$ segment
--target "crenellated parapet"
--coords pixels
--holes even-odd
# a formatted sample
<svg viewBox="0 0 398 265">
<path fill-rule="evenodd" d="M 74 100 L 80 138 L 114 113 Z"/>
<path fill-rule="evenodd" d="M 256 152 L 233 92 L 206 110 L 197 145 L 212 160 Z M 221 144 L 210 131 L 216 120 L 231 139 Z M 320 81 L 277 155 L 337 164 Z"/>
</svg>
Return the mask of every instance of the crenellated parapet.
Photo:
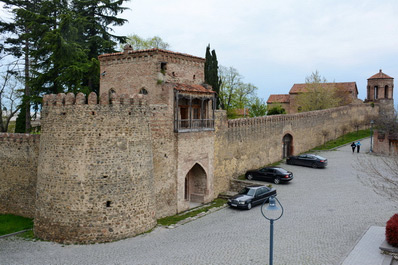
<svg viewBox="0 0 398 265">
<path fill-rule="evenodd" d="M 335 108 L 306 112 L 299 113 L 293 114 L 287 114 L 266 116 L 249 118 L 243 118 L 231 120 L 228 120 L 228 128 L 242 128 L 249 127 L 266 126 L 274 124 L 288 123 L 305 120 L 306 119 L 312 120 L 325 119 L 334 113 L 341 113 L 348 112 L 353 109 L 362 109 L 365 111 L 371 111 L 371 105 L 362 104 L 356 105 L 348 105 Z"/>
<path fill-rule="evenodd" d="M 0 133 L 0 141 L 7 141 L 16 143 L 29 142 L 39 142 L 40 140 L 40 135 L 38 134 L 31 134 L 13 133 Z"/>
<path fill-rule="evenodd" d="M 91 92 L 87 98 L 83 93 L 78 93 L 75 97 L 75 93 L 70 93 L 48 94 L 43 97 L 43 106 L 59 106 L 82 105 L 141 105 L 146 105 L 147 101 L 144 95 L 138 94 L 132 96 L 125 94 L 121 94 L 111 93 L 109 96 L 109 93 L 102 93 L 99 99 L 95 92 Z"/>
</svg>

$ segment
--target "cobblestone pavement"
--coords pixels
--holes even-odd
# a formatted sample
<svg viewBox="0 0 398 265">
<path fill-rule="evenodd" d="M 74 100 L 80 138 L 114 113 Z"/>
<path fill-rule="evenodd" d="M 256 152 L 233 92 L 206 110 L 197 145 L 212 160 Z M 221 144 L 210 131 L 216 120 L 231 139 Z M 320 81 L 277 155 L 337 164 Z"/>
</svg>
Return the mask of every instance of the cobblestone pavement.
<svg viewBox="0 0 398 265">
<path fill-rule="evenodd" d="M 355 246 L 357 242 L 370 226 L 385 226 L 386 221 L 398 210 L 398 205 L 374 193 L 371 188 L 363 185 L 357 177 L 357 172 L 352 165 L 357 163 L 357 159 L 363 159 L 370 155 L 363 153 L 369 150 L 369 139 L 362 141 L 361 153 L 352 153 L 349 145 L 342 147 L 335 151 L 327 151 L 319 154 L 328 158 L 329 164 L 326 169 L 316 169 L 287 165 L 281 165 L 294 173 L 295 178 L 288 184 L 276 185 L 279 199 L 285 209 L 283 217 L 274 223 L 274 264 L 340 264 Z M 108 244 L 80 245 L 62 245 L 49 242 L 36 242 L 26 241 L 13 237 L 0 240 L 0 264 L 267 264 L 269 247 L 269 223 L 261 214 L 259 205 L 248 211 L 225 208 L 173 229 L 159 228 L 150 233 Z"/>
</svg>

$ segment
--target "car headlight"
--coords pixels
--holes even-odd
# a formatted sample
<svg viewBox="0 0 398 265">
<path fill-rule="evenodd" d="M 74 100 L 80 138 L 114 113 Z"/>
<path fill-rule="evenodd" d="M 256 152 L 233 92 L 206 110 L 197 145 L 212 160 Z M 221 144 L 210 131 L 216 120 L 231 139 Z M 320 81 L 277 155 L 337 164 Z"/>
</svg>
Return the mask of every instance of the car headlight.
<svg viewBox="0 0 398 265">
<path fill-rule="evenodd" d="M 245 201 L 239 201 L 239 204 L 242 205 L 246 203 Z"/>
</svg>

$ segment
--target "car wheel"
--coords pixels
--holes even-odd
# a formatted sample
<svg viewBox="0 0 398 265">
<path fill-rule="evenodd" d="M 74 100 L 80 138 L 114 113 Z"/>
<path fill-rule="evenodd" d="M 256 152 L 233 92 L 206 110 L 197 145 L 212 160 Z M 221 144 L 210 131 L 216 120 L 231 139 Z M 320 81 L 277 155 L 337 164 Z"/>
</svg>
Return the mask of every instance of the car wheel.
<svg viewBox="0 0 398 265">
<path fill-rule="evenodd" d="M 253 178 L 254 177 L 250 174 L 248 174 L 247 177 L 248 180 L 252 180 Z"/>
<path fill-rule="evenodd" d="M 314 163 L 310 166 L 312 166 L 312 168 L 317 168 L 317 167 L 316 163 Z"/>
<path fill-rule="evenodd" d="M 280 178 L 278 177 L 274 179 L 274 183 L 277 184 L 281 183 L 280 182 Z"/>
<path fill-rule="evenodd" d="M 252 208 L 252 204 L 250 203 L 248 203 L 247 208 L 247 210 L 250 210 Z"/>
</svg>

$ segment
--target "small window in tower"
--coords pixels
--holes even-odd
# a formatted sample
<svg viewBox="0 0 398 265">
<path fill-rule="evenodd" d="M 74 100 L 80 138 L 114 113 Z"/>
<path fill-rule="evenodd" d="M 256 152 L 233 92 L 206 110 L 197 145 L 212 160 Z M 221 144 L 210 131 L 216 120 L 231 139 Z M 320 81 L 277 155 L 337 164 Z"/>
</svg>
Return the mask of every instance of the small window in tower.
<svg viewBox="0 0 398 265">
<path fill-rule="evenodd" d="M 117 93 L 116 92 L 112 87 L 108 92 L 109 96 L 110 99 L 112 95 Z"/>
<path fill-rule="evenodd" d="M 147 95 L 148 93 L 148 92 L 144 87 L 140 89 L 139 94 Z"/>
<path fill-rule="evenodd" d="M 176 76 L 175 72 L 172 72 L 172 76 Z"/>
<path fill-rule="evenodd" d="M 378 99 L 378 86 L 375 86 L 374 89 L 374 100 Z"/>
<path fill-rule="evenodd" d="M 111 207 L 111 201 L 106 201 L 106 207 Z"/>
<path fill-rule="evenodd" d="M 193 77 L 194 81 L 196 78 L 196 76 L 194 74 Z"/>
<path fill-rule="evenodd" d="M 384 90 L 385 93 L 384 98 L 386 98 L 387 100 L 388 96 L 388 85 L 385 86 L 385 92 Z"/>
<path fill-rule="evenodd" d="M 161 62 L 161 66 L 160 64 L 161 69 L 160 69 L 162 74 L 165 74 L 167 69 L 167 63 L 165 62 Z"/>
</svg>

